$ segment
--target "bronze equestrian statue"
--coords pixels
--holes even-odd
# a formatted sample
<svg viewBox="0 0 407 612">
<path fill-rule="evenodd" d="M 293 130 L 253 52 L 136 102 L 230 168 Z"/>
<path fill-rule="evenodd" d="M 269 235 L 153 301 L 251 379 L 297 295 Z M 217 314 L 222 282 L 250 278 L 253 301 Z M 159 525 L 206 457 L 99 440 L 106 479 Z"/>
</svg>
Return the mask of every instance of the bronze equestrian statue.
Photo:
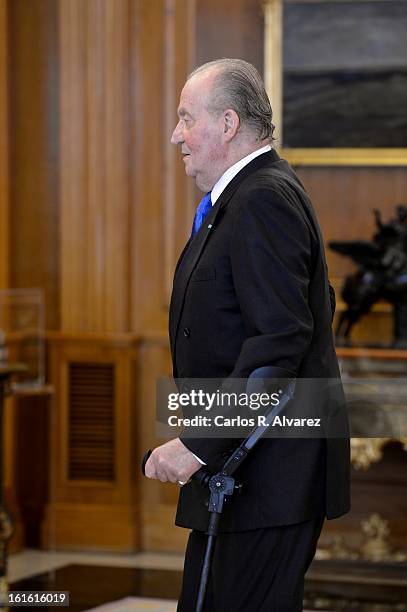
<svg viewBox="0 0 407 612">
<path fill-rule="evenodd" d="M 346 277 L 341 294 L 347 308 L 340 316 L 336 330 L 337 343 L 344 344 L 349 343 L 352 326 L 364 315 L 368 313 L 373 304 L 383 298 L 392 304 L 394 316 L 394 347 L 401 348 L 407 348 L 407 205 L 401 204 L 396 207 L 396 216 L 387 223 L 383 223 L 380 211 L 374 210 L 376 226 L 377 230 L 371 241 L 330 242 L 329 247 L 333 250 L 352 259 L 358 266 L 358 271 Z"/>
</svg>

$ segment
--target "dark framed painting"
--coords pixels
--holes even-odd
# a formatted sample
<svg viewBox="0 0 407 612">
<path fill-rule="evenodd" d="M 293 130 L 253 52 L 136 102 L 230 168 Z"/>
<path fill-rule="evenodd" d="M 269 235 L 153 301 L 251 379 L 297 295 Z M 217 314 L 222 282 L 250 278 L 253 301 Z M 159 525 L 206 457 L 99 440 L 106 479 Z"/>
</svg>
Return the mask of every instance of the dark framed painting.
<svg viewBox="0 0 407 612">
<path fill-rule="evenodd" d="M 407 0 L 267 0 L 265 7 L 265 80 L 275 113 L 278 143 L 287 158 L 294 163 L 324 164 L 407 165 Z"/>
</svg>

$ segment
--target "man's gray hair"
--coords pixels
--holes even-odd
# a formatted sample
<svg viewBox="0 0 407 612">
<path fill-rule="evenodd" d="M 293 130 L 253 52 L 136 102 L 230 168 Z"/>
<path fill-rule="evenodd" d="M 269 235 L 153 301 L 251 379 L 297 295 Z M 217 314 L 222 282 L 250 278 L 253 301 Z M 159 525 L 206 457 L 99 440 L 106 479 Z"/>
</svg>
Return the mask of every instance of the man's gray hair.
<svg viewBox="0 0 407 612">
<path fill-rule="evenodd" d="M 272 108 L 262 79 L 256 68 L 250 63 L 240 59 L 223 58 L 206 63 L 198 67 L 189 75 L 188 80 L 194 76 L 213 68 L 218 68 L 219 72 L 215 77 L 210 99 L 208 110 L 212 112 L 221 112 L 229 108 L 233 109 L 238 115 L 243 126 L 247 126 L 256 134 L 259 141 L 266 139 L 273 140 L 274 126 L 272 122 Z"/>
</svg>

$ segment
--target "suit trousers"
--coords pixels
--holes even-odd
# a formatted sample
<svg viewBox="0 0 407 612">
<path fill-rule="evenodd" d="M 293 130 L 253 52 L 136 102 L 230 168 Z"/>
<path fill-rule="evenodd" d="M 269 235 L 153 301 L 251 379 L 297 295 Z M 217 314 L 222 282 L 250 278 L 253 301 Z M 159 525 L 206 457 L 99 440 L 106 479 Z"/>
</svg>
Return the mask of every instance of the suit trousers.
<svg viewBox="0 0 407 612">
<path fill-rule="evenodd" d="M 265 528 L 242 532 L 222 533 L 217 538 L 205 603 L 204 612 L 301 612 L 303 602 L 304 576 L 315 554 L 316 547 L 324 519 L 320 518 L 296 524 Z M 186 551 L 182 589 L 178 604 L 177 612 L 194 612 L 207 537 L 203 532 L 191 531 Z"/>
</svg>

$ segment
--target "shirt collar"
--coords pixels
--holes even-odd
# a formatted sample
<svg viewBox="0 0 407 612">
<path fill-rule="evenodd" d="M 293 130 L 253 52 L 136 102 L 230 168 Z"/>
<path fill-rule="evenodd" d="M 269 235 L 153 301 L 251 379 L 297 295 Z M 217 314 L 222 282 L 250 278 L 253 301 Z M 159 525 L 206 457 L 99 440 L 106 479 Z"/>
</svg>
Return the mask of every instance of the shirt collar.
<svg viewBox="0 0 407 612">
<path fill-rule="evenodd" d="M 225 172 L 220 178 L 214 186 L 211 193 L 211 197 L 212 205 L 214 205 L 226 187 L 237 174 L 241 170 L 249 163 L 254 159 L 260 155 L 271 150 L 271 145 L 267 145 L 254 151 L 237 162 L 225 171 Z"/>
</svg>

